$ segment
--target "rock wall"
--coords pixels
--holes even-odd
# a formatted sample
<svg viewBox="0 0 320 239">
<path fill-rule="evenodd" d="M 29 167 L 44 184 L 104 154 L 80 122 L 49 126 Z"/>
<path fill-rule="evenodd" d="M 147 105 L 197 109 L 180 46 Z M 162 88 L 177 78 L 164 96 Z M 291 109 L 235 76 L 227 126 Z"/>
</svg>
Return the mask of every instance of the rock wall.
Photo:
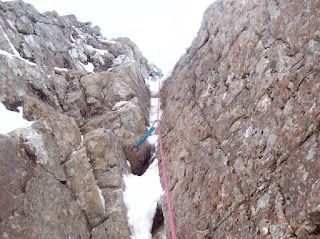
<svg viewBox="0 0 320 239">
<path fill-rule="evenodd" d="M 121 238 L 126 239 L 130 237 L 125 208 L 122 198 L 123 183 L 122 175 L 130 172 L 142 174 L 150 154 L 150 146 L 146 145 L 136 156 L 131 153 L 130 148 L 144 133 L 148 124 L 150 95 L 144 80 L 149 74 L 152 68 L 135 44 L 127 38 L 108 40 L 102 36 L 98 27 L 92 27 L 90 23 L 80 23 L 73 15 L 61 17 L 55 12 L 38 13 L 32 6 L 21 1 L 0 2 L 0 100 L 9 110 L 17 110 L 17 106 L 22 106 L 25 118 L 34 122 L 31 127 L 16 130 L 0 137 L 0 238 Z M 131 162 L 130 168 L 126 160 Z"/>
<path fill-rule="evenodd" d="M 319 141 L 320 115 L 320 85 L 319 76 L 320 54 L 320 0 L 240 0 L 217 0 L 206 10 L 200 31 L 185 55 L 179 61 L 162 89 L 162 131 L 164 138 L 164 145 L 178 236 L 181 239 L 208 238 L 239 238 L 243 239 L 264 238 L 271 239 L 290 238 L 313 239 L 320 237 L 320 163 L 320 145 Z"/>
</svg>

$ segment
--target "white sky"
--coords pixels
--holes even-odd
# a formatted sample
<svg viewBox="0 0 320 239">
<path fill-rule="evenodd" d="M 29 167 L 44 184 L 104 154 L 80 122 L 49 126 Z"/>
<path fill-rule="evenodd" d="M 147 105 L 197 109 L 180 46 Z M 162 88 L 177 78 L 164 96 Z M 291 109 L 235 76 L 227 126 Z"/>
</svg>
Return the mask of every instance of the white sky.
<svg viewBox="0 0 320 239">
<path fill-rule="evenodd" d="M 80 21 L 89 21 L 102 28 L 102 34 L 109 39 L 122 36 L 128 37 L 135 42 L 149 61 L 154 63 L 166 73 L 171 70 L 180 57 L 190 45 L 198 30 L 205 10 L 214 0 L 89 0 L 26 0 L 24 1 L 33 4 L 38 11 L 43 12 L 49 10 L 56 10 L 60 15 L 75 14 Z"/>
</svg>

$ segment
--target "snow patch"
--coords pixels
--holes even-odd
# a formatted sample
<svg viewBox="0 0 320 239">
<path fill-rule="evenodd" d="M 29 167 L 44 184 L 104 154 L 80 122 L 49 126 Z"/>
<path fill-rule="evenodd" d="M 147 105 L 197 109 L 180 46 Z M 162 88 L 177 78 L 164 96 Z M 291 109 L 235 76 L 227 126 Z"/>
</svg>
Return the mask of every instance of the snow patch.
<svg viewBox="0 0 320 239">
<path fill-rule="evenodd" d="M 155 80 L 151 78 L 149 81 L 150 89 L 151 94 L 153 97 L 157 97 L 159 92 L 158 93 L 159 89 L 159 84 L 158 80 Z"/>
<path fill-rule="evenodd" d="M 103 39 L 99 39 L 100 42 L 104 43 L 117 44 L 117 42 L 115 41 Z"/>
<path fill-rule="evenodd" d="M 80 146 L 83 146 L 84 141 L 84 137 L 81 133 L 80 140 L 81 138 L 80 142 Z M 90 161 L 90 160 L 89 159 L 89 161 Z"/>
<path fill-rule="evenodd" d="M 246 131 L 244 137 L 247 138 L 250 136 L 253 131 L 252 127 L 250 126 Z"/>
<path fill-rule="evenodd" d="M 90 62 L 87 64 L 86 65 L 81 62 L 78 62 L 78 63 L 82 68 L 88 72 L 93 73 L 94 73 L 94 65 Z"/>
<path fill-rule="evenodd" d="M 131 174 L 122 176 L 126 186 L 124 193 L 124 201 L 127 207 L 128 211 L 128 219 L 132 234 L 131 239 L 152 239 L 151 230 L 154 216 L 156 211 L 157 203 L 160 199 L 163 193 L 159 178 L 158 163 L 156 159 L 149 167 L 145 173 L 141 176 Z"/>
<path fill-rule="evenodd" d="M 69 69 L 65 68 L 54 67 L 54 71 L 57 73 L 65 73 L 69 71 Z"/>
<path fill-rule="evenodd" d="M 105 200 L 102 193 L 102 191 L 97 185 L 97 187 L 99 194 L 100 202 L 103 208 L 104 213 L 105 211 Z"/>
<path fill-rule="evenodd" d="M 128 101 L 120 101 L 116 103 L 112 108 L 112 110 L 118 110 L 123 107 L 128 106 L 134 106 L 132 102 Z"/>
<path fill-rule="evenodd" d="M 19 112 L 15 112 L 13 111 L 7 110 L 5 106 L 0 102 L 0 116 L 1 114 L 0 121 L 0 133 L 2 134 L 6 134 L 18 128 L 22 128 L 29 127 L 33 122 L 23 119 L 23 109 L 22 107 L 18 107 Z"/>
<path fill-rule="evenodd" d="M 9 57 L 10 58 L 15 58 L 23 61 L 27 64 L 32 66 L 36 66 L 36 64 L 32 62 L 31 62 L 28 60 L 21 57 L 19 57 L 6 51 L 2 50 L 0 50 L 0 55 L 4 55 Z"/>
<path fill-rule="evenodd" d="M 3 55 L 8 56 L 10 58 L 14 57 L 14 55 L 10 53 L 6 52 L 8 51 L 0 50 L 0 54 Z"/>
<path fill-rule="evenodd" d="M 151 125 L 154 121 L 158 120 L 157 119 L 157 115 L 158 105 L 158 98 L 151 98 L 150 111 L 149 121 Z"/>
<path fill-rule="evenodd" d="M 88 50 L 93 52 L 93 51 L 97 52 L 102 55 L 106 54 L 104 53 L 109 53 L 109 51 L 107 50 L 94 48 L 93 46 L 89 45 L 87 45 L 87 48 Z"/>
</svg>

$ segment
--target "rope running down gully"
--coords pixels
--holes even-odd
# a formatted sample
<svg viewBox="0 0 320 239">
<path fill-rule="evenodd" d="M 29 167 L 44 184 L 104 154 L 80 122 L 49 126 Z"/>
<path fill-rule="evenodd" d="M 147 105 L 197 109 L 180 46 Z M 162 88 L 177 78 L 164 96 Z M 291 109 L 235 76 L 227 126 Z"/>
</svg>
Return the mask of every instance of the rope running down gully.
<svg viewBox="0 0 320 239">
<path fill-rule="evenodd" d="M 158 102 L 157 116 L 158 124 L 157 131 L 158 135 L 159 145 L 159 157 L 161 161 L 162 165 L 162 177 L 164 184 L 165 195 L 168 212 L 168 220 L 172 239 L 176 239 L 176 230 L 174 221 L 173 210 L 170 194 L 169 189 L 168 181 L 167 177 L 166 170 L 165 158 L 163 152 L 163 147 L 161 134 L 160 119 L 160 93 L 161 83 L 159 78 Z"/>
</svg>

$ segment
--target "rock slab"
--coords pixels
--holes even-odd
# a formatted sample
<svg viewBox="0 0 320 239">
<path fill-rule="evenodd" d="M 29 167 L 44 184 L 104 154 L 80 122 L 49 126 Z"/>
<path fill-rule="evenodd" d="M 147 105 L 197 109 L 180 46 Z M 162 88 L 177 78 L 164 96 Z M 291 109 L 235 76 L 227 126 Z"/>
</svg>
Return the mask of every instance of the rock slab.
<svg viewBox="0 0 320 239">
<path fill-rule="evenodd" d="M 319 69 L 320 57 L 319 52 L 320 2 L 311 0 L 269 1 L 247 1 L 221 0 L 214 3 L 206 10 L 202 24 L 197 36 L 190 47 L 176 65 L 171 76 L 167 79 L 162 90 L 162 105 L 163 109 L 162 132 L 174 210 L 177 226 L 178 238 L 190 239 L 199 238 L 232 238 L 249 239 L 266 238 L 270 239 L 291 238 L 312 239 L 319 238 L 319 225 L 318 221 L 320 200 L 319 160 L 320 154 L 319 136 L 320 118 L 320 92 Z"/>
</svg>

